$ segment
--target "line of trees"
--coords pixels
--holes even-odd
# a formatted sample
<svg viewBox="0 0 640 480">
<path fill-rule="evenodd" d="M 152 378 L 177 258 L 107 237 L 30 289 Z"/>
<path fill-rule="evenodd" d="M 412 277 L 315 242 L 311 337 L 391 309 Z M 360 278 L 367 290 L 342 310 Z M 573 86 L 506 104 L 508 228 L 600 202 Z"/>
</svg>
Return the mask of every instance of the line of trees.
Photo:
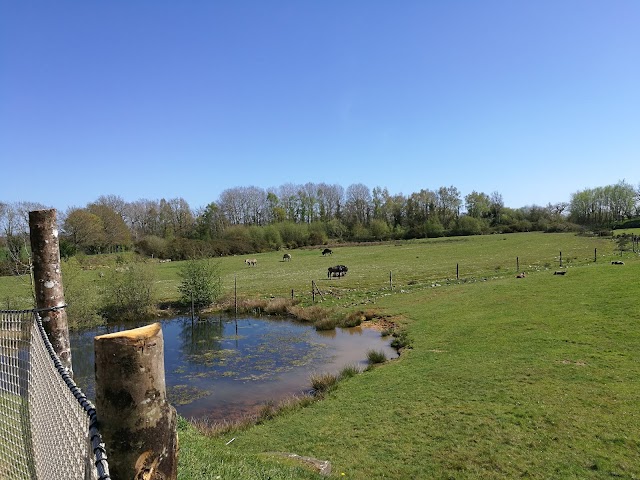
<svg viewBox="0 0 640 480">
<path fill-rule="evenodd" d="M 621 181 L 614 185 L 587 189 L 572 194 L 570 203 L 571 219 L 578 224 L 590 226 L 612 226 L 621 221 L 638 216 L 640 208 L 639 199 L 640 192 L 626 181 Z"/>
<path fill-rule="evenodd" d="M 195 210 L 182 198 L 152 200 L 144 199 L 128 202 L 116 195 L 105 195 L 83 207 L 73 207 L 59 214 L 61 229 L 61 252 L 66 257 L 80 252 L 88 254 L 133 250 L 154 257 L 179 259 L 245 253 L 320 244 L 330 241 L 371 241 L 540 230 L 545 231 L 565 231 L 580 228 L 610 228 L 616 223 L 640 214 L 639 190 L 622 181 L 614 185 L 585 190 L 571 194 L 571 202 L 518 208 L 506 207 L 499 192 L 488 193 L 473 191 L 465 196 L 453 185 L 435 190 L 422 189 L 409 195 L 391 194 L 386 188 L 376 187 L 372 189 L 358 182 L 344 189 L 341 185 L 323 183 L 287 184 L 266 190 L 255 186 L 230 188 L 223 191 L 217 200 Z M 3 274 L 23 273 L 17 265 L 28 265 L 28 211 L 46 207 L 30 202 L 0 203 L 0 262 Z"/>
</svg>

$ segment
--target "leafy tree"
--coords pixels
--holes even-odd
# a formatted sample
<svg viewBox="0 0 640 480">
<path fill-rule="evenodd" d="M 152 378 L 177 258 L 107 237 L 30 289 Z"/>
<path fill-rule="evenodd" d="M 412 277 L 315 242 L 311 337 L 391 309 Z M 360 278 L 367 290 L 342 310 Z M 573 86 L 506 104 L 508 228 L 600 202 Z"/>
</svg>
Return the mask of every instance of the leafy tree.
<svg viewBox="0 0 640 480">
<path fill-rule="evenodd" d="M 475 218 L 482 218 L 488 216 L 490 212 L 491 200 L 489 196 L 484 193 L 479 193 L 474 190 L 465 197 L 465 207 L 469 216 Z"/>
<path fill-rule="evenodd" d="M 504 208 L 504 203 L 502 195 L 499 192 L 495 191 L 490 195 L 490 212 L 492 220 L 492 224 L 499 224 L 501 220 L 501 215 Z"/>
<path fill-rule="evenodd" d="M 109 205 L 95 203 L 97 204 L 89 204 L 87 209 L 89 213 L 99 217 L 101 221 L 103 230 L 102 234 L 104 246 L 108 252 L 114 252 L 123 249 L 128 249 L 131 244 L 131 236 L 130 231 L 121 215 Z"/>
<path fill-rule="evenodd" d="M 184 263 L 179 272 L 180 277 L 182 279 L 178 289 L 181 295 L 181 302 L 185 304 L 193 304 L 195 308 L 200 309 L 209 305 L 219 298 L 222 292 L 222 288 L 219 265 L 208 258 L 201 260 L 190 260 Z"/>
<path fill-rule="evenodd" d="M 273 192 L 269 192 L 267 195 L 267 213 L 269 221 L 277 223 L 285 220 L 286 214 L 285 209 L 280 205 L 280 201 L 277 195 Z"/>
<path fill-rule="evenodd" d="M 458 216 L 460 207 L 462 203 L 459 190 L 453 186 L 448 187 L 440 187 L 438 191 L 437 210 L 440 221 L 446 230 L 451 227 Z"/>
<path fill-rule="evenodd" d="M 63 224 L 63 231 L 66 238 L 73 246 L 77 250 L 79 249 L 85 252 L 98 252 L 105 243 L 104 232 L 104 225 L 101 218 L 97 215 L 85 209 L 75 208 L 67 212 L 65 220 Z"/>
</svg>

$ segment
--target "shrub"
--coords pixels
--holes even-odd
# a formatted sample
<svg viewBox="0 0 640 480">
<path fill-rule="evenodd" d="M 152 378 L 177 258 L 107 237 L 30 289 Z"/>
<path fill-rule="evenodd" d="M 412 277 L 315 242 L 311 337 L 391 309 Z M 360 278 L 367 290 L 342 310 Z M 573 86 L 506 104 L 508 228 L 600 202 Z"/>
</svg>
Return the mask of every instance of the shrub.
<svg viewBox="0 0 640 480">
<path fill-rule="evenodd" d="M 403 331 L 399 332 L 395 332 L 392 334 L 394 338 L 390 344 L 391 347 L 399 350 L 403 348 L 410 347 L 410 343 L 408 338 L 406 332 Z"/>
<path fill-rule="evenodd" d="M 166 239 L 153 235 L 142 238 L 136 245 L 136 250 L 140 253 L 147 256 L 159 258 L 167 258 L 169 245 Z"/>
<path fill-rule="evenodd" d="M 150 266 L 140 262 L 128 263 L 121 267 L 111 270 L 107 276 L 103 293 L 103 303 L 102 312 L 105 316 L 123 318 L 135 318 L 149 314 L 154 304 L 154 280 L 153 271 Z"/>
<path fill-rule="evenodd" d="M 326 309 L 319 306 L 303 307 L 293 305 L 288 309 L 288 313 L 293 316 L 298 320 L 303 321 L 315 323 L 321 320 L 323 320 L 329 317 L 331 313 Z"/>
<path fill-rule="evenodd" d="M 340 320 L 339 325 L 340 327 L 347 328 L 352 327 L 359 326 L 365 318 L 362 312 L 353 312 L 348 315 Z"/>
<path fill-rule="evenodd" d="M 368 350 L 370 351 L 367 351 L 367 357 L 369 364 L 375 364 L 384 363 L 387 359 L 385 353 L 381 351 L 372 350 Z"/>
<path fill-rule="evenodd" d="M 361 373 L 361 371 L 357 366 L 353 365 L 347 365 L 340 371 L 339 378 L 341 380 L 353 377 L 360 373 Z"/>
<path fill-rule="evenodd" d="M 323 318 L 314 322 L 315 329 L 320 331 L 327 330 L 331 330 L 335 329 L 337 325 L 337 321 L 335 319 L 326 317 L 328 318 Z"/>
<path fill-rule="evenodd" d="M 319 395 L 325 393 L 329 391 L 335 387 L 338 381 L 338 377 L 336 375 L 327 373 L 315 373 L 311 375 L 310 380 L 311 385 L 314 391 L 315 395 Z"/>
</svg>

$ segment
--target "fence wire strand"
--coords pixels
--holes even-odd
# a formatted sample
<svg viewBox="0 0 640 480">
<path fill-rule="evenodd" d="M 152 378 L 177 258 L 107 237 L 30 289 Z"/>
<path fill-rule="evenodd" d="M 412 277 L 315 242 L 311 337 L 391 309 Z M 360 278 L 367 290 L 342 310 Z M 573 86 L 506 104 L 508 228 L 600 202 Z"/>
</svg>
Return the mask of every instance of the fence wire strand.
<svg viewBox="0 0 640 480">
<path fill-rule="evenodd" d="M 0 311 L 0 478 L 22 480 L 43 479 L 110 480 L 105 447 L 97 427 L 97 417 L 95 408 L 73 381 L 55 353 L 44 330 L 38 311 L 33 310 L 15 311 Z"/>
</svg>

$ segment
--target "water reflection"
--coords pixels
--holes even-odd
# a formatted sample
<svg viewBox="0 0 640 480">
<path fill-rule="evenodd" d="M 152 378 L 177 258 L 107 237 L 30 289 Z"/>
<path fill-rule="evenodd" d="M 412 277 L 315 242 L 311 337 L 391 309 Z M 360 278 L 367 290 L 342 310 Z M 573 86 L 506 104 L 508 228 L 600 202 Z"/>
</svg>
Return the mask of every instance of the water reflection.
<svg viewBox="0 0 640 480">
<path fill-rule="evenodd" d="M 194 321 L 188 316 L 161 321 L 165 346 L 165 373 L 169 400 L 182 416 L 221 419 L 249 413 L 267 401 L 277 401 L 287 396 L 309 390 L 309 376 L 315 372 L 337 373 L 346 365 L 366 366 L 366 354 L 369 349 L 383 350 L 389 359 L 398 355 L 389 345 L 389 341 L 373 330 L 359 327 L 318 332 L 312 326 L 290 320 L 259 318 L 241 318 L 213 317 Z M 71 342 L 75 381 L 90 398 L 94 398 L 94 371 L 93 338 L 98 335 L 137 327 L 148 323 L 115 324 L 72 334 Z"/>
</svg>

